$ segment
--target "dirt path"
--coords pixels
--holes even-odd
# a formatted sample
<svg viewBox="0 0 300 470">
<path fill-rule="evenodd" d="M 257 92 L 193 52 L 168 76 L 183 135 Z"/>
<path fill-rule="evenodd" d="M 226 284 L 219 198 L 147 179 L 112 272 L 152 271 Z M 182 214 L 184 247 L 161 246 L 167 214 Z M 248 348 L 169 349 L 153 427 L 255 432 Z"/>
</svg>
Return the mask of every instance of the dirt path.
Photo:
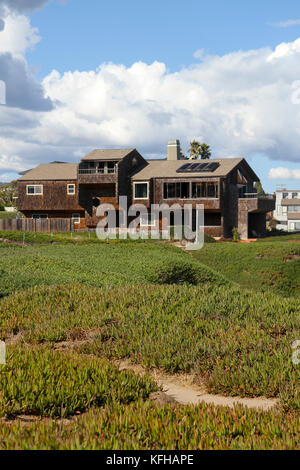
<svg viewBox="0 0 300 470">
<path fill-rule="evenodd" d="M 165 400 L 163 400 L 162 394 L 158 394 L 157 398 L 159 401 L 174 402 L 184 405 L 205 403 L 217 406 L 226 406 L 232 408 L 236 405 L 242 405 L 249 408 L 260 409 L 264 411 L 267 411 L 277 406 L 280 400 L 261 397 L 252 398 L 232 397 L 217 395 L 207 393 L 203 384 L 195 385 L 193 382 L 193 376 L 189 375 L 175 375 L 173 376 L 165 375 L 157 371 L 147 371 L 147 373 L 153 377 L 158 385 L 163 386 L 163 393 L 165 396 Z M 138 365 L 134 365 L 128 361 L 118 361 L 119 370 L 130 370 L 142 375 L 146 373 L 145 369 Z"/>
</svg>

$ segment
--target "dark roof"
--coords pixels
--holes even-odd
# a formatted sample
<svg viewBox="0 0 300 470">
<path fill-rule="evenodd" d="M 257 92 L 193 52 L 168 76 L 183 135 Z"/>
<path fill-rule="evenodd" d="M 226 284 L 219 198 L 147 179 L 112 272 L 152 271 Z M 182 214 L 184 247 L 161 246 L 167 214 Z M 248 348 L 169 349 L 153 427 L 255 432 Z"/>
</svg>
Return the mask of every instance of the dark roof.
<svg viewBox="0 0 300 470">
<path fill-rule="evenodd" d="M 83 158 L 82 157 L 82 161 L 89 160 L 114 160 L 118 161 L 123 159 L 126 156 L 135 150 L 136 149 L 130 148 L 132 149 L 96 149 L 94 150 Z"/>
</svg>

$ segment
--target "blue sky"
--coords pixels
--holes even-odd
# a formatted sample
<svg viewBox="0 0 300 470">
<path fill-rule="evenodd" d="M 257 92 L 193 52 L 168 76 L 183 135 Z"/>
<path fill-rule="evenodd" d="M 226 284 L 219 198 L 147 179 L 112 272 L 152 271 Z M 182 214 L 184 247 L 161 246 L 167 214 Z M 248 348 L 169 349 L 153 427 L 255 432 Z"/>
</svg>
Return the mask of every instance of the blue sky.
<svg viewBox="0 0 300 470">
<path fill-rule="evenodd" d="M 298 139 L 300 135 L 300 104 L 289 105 L 293 85 L 300 77 L 300 3 L 295 0 L 278 1 L 196 0 L 126 0 L 68 0 L 64 1 L 28 0 L 26 9 L 20 6 L 20 0 L 2 0 L 10 8 L 2 13 L 7 28 L 0 32 L 0 79 L 5 80 L 5 70 L 1 72 L 1 53 L 8 52 L 18 73 L 10 79 L 16 91 L 20 86 L 16 77 L 23 73 L 31 74 L 20 102 L 20 90 L 10 109 L 1 110 L 5 121 L 0 138 L 0 180 L 17 176 L 14 170 L 53 160 L 75 161 L 94 147 L 135 146 L 146 156 L 164 156 L 168 139 L 179 138 L 185 151 L 191 138 L 202 139 L 211 145 L 215 156 L 244 156 L 260 177 L 266 190 L 272 192 L 280 182 L 293 189 L 300 186 L 300 155 Z M 282 43 L 288 43 L 286 48 L 275 53 Z M 18 41 L 10 37 L 15 28 Z M 94 99 L 99 101 L 99 107 L 94 109 Z M 24 64 L 18 62 L 22 55 Z M 7 61 L 2 66 L 8 70 Z"/>
<path fill-rule="evenodd" d="M 282 42 L 291 42 L 300 36 L 300 25 L 282 28 L 271 25 L 293 18 L 300 18 L 300 5 L 298 0 L 254 0 L 250 1 L 232 0 L 125 0 L 68 0 L 64 4 L 54 1 L 32 15 L 32 25 L 38 27 L 43 40 L 32 54 L 28 55 L 30 63 L 38 66 L 40 76 L 45 76 L 54 68 L 62 72 L 69 70 L 85 70 L 94 69 L 103 62 L 121 63 L 128 66 L 137 61 L 143 61 L 149 63 L 156 61 L 164 62 L 171 71 L 175 71 L 194 62 L 193 53 L 202 48 L 206 54 L 221 55 L 235 51 L 256 49 L 268 46 L 273 47 Z"/>
</svg>

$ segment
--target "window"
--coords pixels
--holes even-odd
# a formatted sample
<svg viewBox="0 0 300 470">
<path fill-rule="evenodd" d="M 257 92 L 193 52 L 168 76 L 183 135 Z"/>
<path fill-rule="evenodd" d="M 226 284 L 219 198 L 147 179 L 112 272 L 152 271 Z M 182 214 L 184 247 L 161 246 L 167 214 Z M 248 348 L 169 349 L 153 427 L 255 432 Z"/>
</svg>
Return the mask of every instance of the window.
<svg viewBox="0 0 300 470">
<path fill-rule="evenodd" d="M 216 183 L 197 182 L 193 182 L 192 185 L 192 198 L 218 198 L 219 188 L 218 184 Z"/>
<path fill-rule="evenodd" d="M 149 195 L 148 196 L 149 190 L 149 186 L 148 182 L 145 182 L 141 183 L 134 183 L 134 198 L 137 199 L 148 199 Z"/>
<path fill-rule="evenodd" d="M 293 192 L 292 194 L 292 198 L 298 198 L 298 193 L 297 192 Z"/>
<path fill-rule="evenodd" d="M 288 206 L 288 212 L 300 212 L 300 205 L 295 205 L 293 206 Z"/>
<path fill-rule="evenodd" d="M 300 222 L 296 222 L 298 223 L 295 223 L 295 230 L 300 230 Z"/>
<path fill-rule="evenodd" d="M 111 162 L 107 163 L 107 173 L 110 174 L 114 174 L 115 172 L 115 164 L 114 162 Z"/>
<path fill-rule="evenodd" d="M 288 193 L 285 193 L 285 191 L 282 195 L 283 200 L 284 199 L 288 198 Z"/>
<path fill-rule="evenodd" d="M 98 171 L 99 174 L 115 174 L 116 170 L 116 166 L 117 162 L 113 161 L 111 162 L 99 162 L 97 171 Z"/>
<path fill-rule="evenodd" d="M 179 182 L 177 183 L 164 183 L 164 199 L 189 199 L 190 197 L 190 184 L 187 182 Z"/>
<path fill-rule="evenodd" d="M 67 194 L 70 195 L 74 195 L 75 193 L 75 184 L 68 184 L 67 187 Z"/>
<path fill-rule="evenodd" d="M 44 219 L 48 219 L 48 214 L 33 214 L 32 217 L 32 219 L 37 220 Z"/>
<path fill-rule="evenodd" d="M 80 224 L 81 219 L 80 214 L 76 213 L 72 214 L 72 220 L 74 224 Z"/>
<path fill-rule="evenodd" d="M 152 214 L 146 213 L 148 214 L 143 213 L 140 217 L 140 226 L 142 227 L 155 226 L 155 222 L 156 222 L 154 213 Z"/>
<path fill-rule="evenodd" d="M 42 195 L 43 193 L 43 185 L 27 185 L 27 195 Z"/>
</svg>

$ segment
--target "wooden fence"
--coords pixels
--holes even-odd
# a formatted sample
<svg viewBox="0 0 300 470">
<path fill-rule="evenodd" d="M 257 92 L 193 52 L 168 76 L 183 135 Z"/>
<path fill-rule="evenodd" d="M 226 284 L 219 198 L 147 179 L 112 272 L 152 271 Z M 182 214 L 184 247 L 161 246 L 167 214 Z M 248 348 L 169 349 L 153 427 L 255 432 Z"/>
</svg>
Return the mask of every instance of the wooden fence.
<svg viewBox="0 0 300 470">
<path fill-rule="evenodd" d="M 72 219 L 54 218 L 49 219 L 0 219 L 0 231 L 14 231 L 37 232 L 51 233 L 64 232 L 74 232 L 74 225 Z"/>
</svg>

